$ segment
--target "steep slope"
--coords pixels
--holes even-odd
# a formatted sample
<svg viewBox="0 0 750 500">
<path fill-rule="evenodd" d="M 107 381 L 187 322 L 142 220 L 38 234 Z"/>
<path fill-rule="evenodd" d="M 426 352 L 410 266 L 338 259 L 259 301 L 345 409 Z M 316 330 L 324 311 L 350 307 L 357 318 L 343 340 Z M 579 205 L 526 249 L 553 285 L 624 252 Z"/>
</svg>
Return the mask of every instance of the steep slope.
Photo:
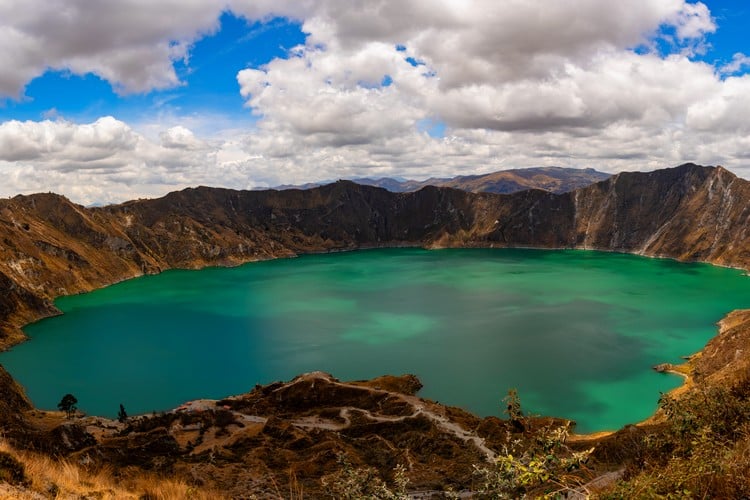
<svg viewBox="0 0 750 500">
<path fill-rule="evenodd" d="M 681 167 L 644 174 L 627 173 L 572 193 L 575 204 L 576 230 L 575 246 L 579 247 L 626 251 L 647 255 L 671 257 L 683 260 L 696 260 L 747 268 L 750 264 L 750 248 L 747 230 L 750 219 L 750 183 L 737 177 L 722 167 L 710 168 L 688 164 Z"/>
<path fill-rule="evenodd" d="M 5 370 L 1 365 L 0 368 L 0 426 L 6 429 L 14 424 L 18 418 L 20 413 L 32 408 L 32 405 L 21 388 Z"/>
<path fill-rule="evenodd" d="M 412 193 L 397 193 L 344 181 L 310 190 L 264 191 L 239 191 L 211 188 L 186 189 L 155 200 L 141 200 L 108 207 L 87 209 L 57 195 L 41 194 L 0 201 L 0 322 L 3 346 L 19 340 L 18 326 L 54 311 L 49 301 L 56 296 L 85 291 L 128 278 L 176 267 L 194 268 L 209 265 L 233 265 L 254 260 L 292 256 L 300 253 L 350 249 L 378 246 L 477 247 L 529 246 L 547 248 L 594 248 L 750 267 L 747 227 L 750 222 L 750 183 L 721 168 L 689 165 L 647 173 L 624 173 L 588 187 L 560 195 L 532 189 L 508 195 L 468 192 L 447 188 L 427 187 Z"/>
</svg>

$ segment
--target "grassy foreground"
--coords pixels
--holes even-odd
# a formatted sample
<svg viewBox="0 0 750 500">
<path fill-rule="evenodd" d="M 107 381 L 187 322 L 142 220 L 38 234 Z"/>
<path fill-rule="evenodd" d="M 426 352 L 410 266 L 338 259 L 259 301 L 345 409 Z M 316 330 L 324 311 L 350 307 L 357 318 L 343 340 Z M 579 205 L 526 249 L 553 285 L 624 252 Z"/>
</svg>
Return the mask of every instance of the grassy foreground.
<svg viewBox="0 0 750 500">
<path fill-rule="evenodd" d="M 116 476 L 113 470 L 105 467 L 91 470 L 68 459 L 57 459 L 46 455 L 14 449 L 5 439 L 0 439 L 0 499 L 41 499 L 54 498 L 61 499 L 76 498 L 158 500 L 186 499 L 205 500 L 218 498 L 222 495 L 203 489 L 199 490 L 178 479 L 165 478 L 141 472 L 131 478 L 121 478 Z"/>
</svg>

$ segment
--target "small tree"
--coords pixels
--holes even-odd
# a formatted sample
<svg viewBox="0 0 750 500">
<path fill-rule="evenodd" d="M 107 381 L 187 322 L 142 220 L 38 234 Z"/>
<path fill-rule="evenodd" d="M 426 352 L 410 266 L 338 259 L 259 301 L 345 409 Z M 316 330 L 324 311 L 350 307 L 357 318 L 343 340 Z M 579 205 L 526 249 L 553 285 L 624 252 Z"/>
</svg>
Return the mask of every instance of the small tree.
<svg viewBox="0 0 750 500">
<path fill-rule="evenodd" d="M 67 418 L 71 418 L 77 409 L 77 405 L 78 401 L 74 395 L 70 394 L 66 394 L 58 404 L 57 406 L 60 411 L 65 411 Z"/>
<path fill-rule="evenodd" d="M 570 493 L 577 499 L 581 486 L 590 480 L 590 474 L 586 465 L 595 448 L 582 451 L 575 451 L 566 444 L 570 423 L 562 426 L 549 425 L 535 432 L 534 439 L 529 443 L 523 443 L 519 440 L 511 443 L 502 449 L 492 465 L 474 465 L 475 474 L 480 478 L 478 491 L 480 498 L 542 498 L 546 499 L 567 498 Z"/>
<path fill-rule="evenodd" d="M 120 404 L 118 413 L 117 418 L 118 416 L 118 421 L 122 423 L 126 423 L 128 418 L 128 416 L 124 407 L 123 404 Z"/>
</svg>

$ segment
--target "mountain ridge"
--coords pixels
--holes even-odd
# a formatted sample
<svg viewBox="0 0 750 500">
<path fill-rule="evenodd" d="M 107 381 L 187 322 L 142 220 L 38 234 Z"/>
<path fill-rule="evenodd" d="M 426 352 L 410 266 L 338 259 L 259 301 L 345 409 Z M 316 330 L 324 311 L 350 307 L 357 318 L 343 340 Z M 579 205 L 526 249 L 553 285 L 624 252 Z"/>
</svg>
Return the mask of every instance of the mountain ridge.
<svg viewBox="0 0 750 500">
<path fill-rule="evenodd" d="M 745 244 L 750 217 L 750 183 L 722 168 L 689 164 L 651 172 L 621 173 L 598 183 L 561 195 L 533 189 L 510 194 L 470 193 L 458 189 L 429 186 L 412 193 L 398 193 L 344 181 L 305 191 L 243 191 L 203 187 L 184 189 L 154 200 L 138 200 L 105 207 L 85 208 L 55 194 L 26 195 L 0 201 L 0 267 L 2 346 L 22 340 L 19 326 L 54 312 L 51 300 L 59 295 L 83 292 L 115 282 L 176 267 L 197 268 L 209 265 L 237 265 L 249 261 L 292 256 L 304 253 L 391 246 L 456 247 L 521 247 L 597 249 L 699 261 L 744 268 L 750 267 L 750 245 Z"/>
<path fill-rule="evenodd" d="M 431 177 L 423 181 L 395 178 L 360 178 L 346 179 L 358 184 L 384 188 L 393 192 L 410 192 L 419 190 L 427 186 L 448 187 L 476 193 L 481 192 L 490 192 L 500 194 L 507 194 L 528 189 L 539 189 L 560 194 L 609 178 L 611 174 L 597 171 L 591 168 L 584 169 L 560 167 L 531 167 L 529 168 L 503 170 L 484 174 L 465 175 L 448 178 Z M 278 190 L 301 189 L 313 189 L 336 181 L 325 181 L 317 183 L 310 183 L 299 185 L 283 185 L 272 188 Z"/>
</svg>

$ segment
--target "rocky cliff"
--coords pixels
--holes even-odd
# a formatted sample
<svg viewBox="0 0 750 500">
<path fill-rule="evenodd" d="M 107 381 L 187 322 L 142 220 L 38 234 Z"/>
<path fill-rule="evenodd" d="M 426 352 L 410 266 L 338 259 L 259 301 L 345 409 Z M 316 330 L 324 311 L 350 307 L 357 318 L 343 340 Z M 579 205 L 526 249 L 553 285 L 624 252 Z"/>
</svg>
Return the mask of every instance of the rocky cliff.
<svg viewBox="0 0 750 500">
<path fill-rule="evenodd" d="M 51 300 L 56 296 L 86 291 L 132 277 L 176 267 L 195 268 L 210 265 L 233 265 L 255 260 L 293 256 L 300 253 L 333 251 L 379 246 L 470 247 L 505 247 L 580 248 L 610 250 L 701 261 L 747 268 L 750 264 L 747 228 L 750 221 L 750 183 L 719 167 L 688 165 L 647 173 L 623 173 L 588 187 L 560 195 L 533 189 L 508 195 L 473 193 L 447 188 L 426 187 L 413 193 L 397 193 L 344 181 L 310 190 L 242 191 L 203 187 L 175 192 L 159 199 L 134 201 L 102 208 L 85 208 L 53 193 L 22 196 L 0 201 L 0 344 L 6 346 L 23 338 L 18 326 L 54 312 Z"/>
</svg>

